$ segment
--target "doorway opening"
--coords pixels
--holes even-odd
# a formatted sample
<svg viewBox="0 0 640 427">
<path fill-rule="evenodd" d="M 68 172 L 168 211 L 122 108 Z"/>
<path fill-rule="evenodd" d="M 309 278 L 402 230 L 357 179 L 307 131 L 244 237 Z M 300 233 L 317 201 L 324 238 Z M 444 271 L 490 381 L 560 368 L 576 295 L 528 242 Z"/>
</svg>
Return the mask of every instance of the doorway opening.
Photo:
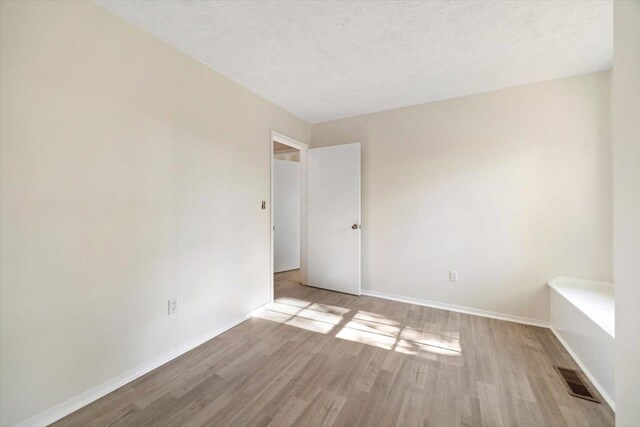
<svg viewBox="0 0 640 427">
<path fill-rule="evenodd" d="M 271 231 L 272 235 L 271 260 L 271 298 L 273 302 L 275 292 L 276 276 L 280 282 L 284 280 L 289 283 L 306 284 L 306 163 L 308 145 L 272 131 L 271 146 Z"/>
<path fill-rule="evenodd" d="M 271 300 L 274 301 L 274 272 L 294 271 L 297 276 L 295 280 L 304 285 L 355 295 L 361 295 L 360 193 L 360 143 L 350 143 L 311 148 L 302 143 L 272 131 L 271 140 Z M 281 213 L 288 205 L 291 210 Z M 299 176 L 299 184 L 293 181 Z M 297 191 L 300 198 L 294 197 Z"/>
<path fill-rule="evenodd" d="M 300 150 L 296 148 L 274 141 L 273 153 L 273 209 L 274 225 L 273 229 L 274 237 L 274 274 L 281 276 L 286 273 L 289 278 L 299 281 L 301 234 L 300 214 L 301 208 L 300 198 L 301 194 Z"/>
</svg>

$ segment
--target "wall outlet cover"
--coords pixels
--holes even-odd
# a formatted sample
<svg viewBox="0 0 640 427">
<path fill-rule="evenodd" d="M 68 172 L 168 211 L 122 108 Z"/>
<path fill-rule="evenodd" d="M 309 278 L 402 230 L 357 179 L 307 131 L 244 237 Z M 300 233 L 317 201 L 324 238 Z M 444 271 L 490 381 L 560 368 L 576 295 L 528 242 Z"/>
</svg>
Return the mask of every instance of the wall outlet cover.
<svg viewBox="0 0 640 427">
<path fill-rule="evenodd" d="M 453 282 L 457 282 L 458 280 L 458 272 L 456 271 L 449 271 L 449 281 Z"/>
<path fill-rule="evenodd" d="M 169 315 L 176 314 L 177 312 L 177 298 L 174 297 L 168 300 L 168 313 Z"/>
</svg>

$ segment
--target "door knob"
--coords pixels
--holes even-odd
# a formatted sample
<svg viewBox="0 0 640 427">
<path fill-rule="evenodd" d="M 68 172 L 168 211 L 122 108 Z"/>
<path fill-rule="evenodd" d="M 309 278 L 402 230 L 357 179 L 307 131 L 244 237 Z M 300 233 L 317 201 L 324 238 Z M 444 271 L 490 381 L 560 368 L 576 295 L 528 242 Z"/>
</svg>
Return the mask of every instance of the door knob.
<svg viewBox="0 0 640 427">
<path fill-rule="evenodd" d="M 357 230 L 359 227 L 359 225 L 357 224 L 353 224 L 351 228 L 355 230 Z"/>
</svg>

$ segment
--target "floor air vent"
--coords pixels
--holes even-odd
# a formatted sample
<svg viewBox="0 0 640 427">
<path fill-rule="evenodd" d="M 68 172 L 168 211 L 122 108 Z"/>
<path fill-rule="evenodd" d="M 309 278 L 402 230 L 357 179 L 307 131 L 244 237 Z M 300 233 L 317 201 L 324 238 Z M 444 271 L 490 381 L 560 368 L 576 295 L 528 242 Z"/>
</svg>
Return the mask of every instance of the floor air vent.
<svg viewBox="0 0 640 427">
<path fill-rule="evenodd" d="M 569 393 L 570 394 L 576 397 L 599 403 L 600 401 L 591 391 L 582 379 L 580 375 L 576 370 L 572 369 L 555 366 L 555 368 L 562 378 L 563 379 Z"/>
</svg>

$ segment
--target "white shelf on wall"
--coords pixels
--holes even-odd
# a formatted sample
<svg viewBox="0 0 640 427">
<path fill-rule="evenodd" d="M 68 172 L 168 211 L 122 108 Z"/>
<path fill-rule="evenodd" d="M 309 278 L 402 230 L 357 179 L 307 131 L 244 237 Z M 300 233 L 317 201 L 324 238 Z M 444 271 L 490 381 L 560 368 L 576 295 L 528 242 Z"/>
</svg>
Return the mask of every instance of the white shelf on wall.
<svg viewBox="0 0 640 427">
<path fill-rule="evenodd" d="M 615 337 L 615 311 L 613 283 L 607 282 L 587 280 L 561 276 L 553 279 L 547 284 L 582 312 L 612 337 Z"/>
</svg>

